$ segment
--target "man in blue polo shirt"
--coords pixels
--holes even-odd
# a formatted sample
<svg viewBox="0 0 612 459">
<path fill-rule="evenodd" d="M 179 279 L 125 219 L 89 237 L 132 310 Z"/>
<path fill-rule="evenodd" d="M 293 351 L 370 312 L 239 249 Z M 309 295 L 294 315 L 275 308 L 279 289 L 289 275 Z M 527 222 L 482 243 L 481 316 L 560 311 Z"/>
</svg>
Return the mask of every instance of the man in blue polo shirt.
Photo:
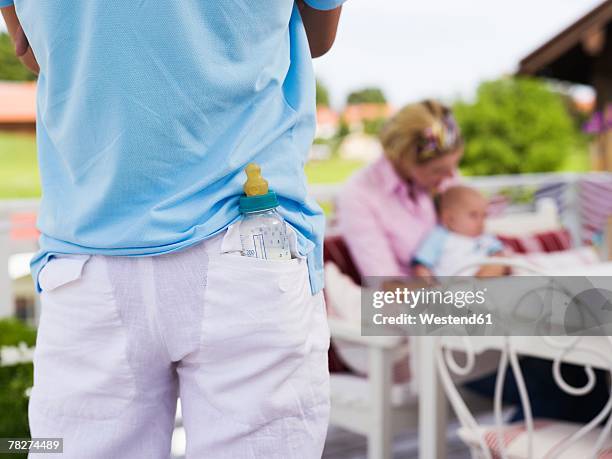
<svg viewBox="0 0 612 459">
<path fill-rule="evenodd" d="M 43 193 L 39 217 L 40 250 L 32 260 L 32 272 L 42 305 L 29 414 L 32 437 L 63 437 L 65 458 L 168 458 L 177 394 L 181 397 L 189 457 L 309 458 L 321 456 L 329 410 L 326 354 L 329 338 L 322 296 L 322 243 L 324 218 L 319 207 L 307 194 L 303 165 L 315 131 L 315 86 L 311 58 L 325 53 L 334 41 L 342 0 L 208 0 L 119 2 L 96 0 L 61 2 L 0 0 L 0 7 L 18 55 L 37 75 L 37 146 Z M 281 211 L 296 238 L 296 260 L 289 262 L 256 261 L 226 253 L 225 230 L 239 218 L 238 203 L 244 179 L 243 168 L 249 162 L 257 162 L 279 198 Z"/>
</svg>

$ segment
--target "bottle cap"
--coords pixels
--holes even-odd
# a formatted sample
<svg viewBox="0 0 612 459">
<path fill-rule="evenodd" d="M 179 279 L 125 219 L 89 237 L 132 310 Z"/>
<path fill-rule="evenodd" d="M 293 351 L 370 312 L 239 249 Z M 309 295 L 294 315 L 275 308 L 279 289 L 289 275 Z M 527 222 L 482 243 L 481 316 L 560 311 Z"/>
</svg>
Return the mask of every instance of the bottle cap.
<svg viewBox="0 0 612 459">
<path fill-rule="evenodd" d="M 241 213 L 255 212 L 274 208 L 279 205 L 276 194 L 268 188 L 268 182 L 262 177 L 260 166 L 254 163 L 251 163 L 246 166 L 245 171 L 247 178 L 243 188 L 246 195 L 240 198 L 239 205 L 239 209 Z"/>
<path fill-rule="evenodd" d="M 264 195 L 248 196 L 242 196 L 239 201 L 239 209 L 241 213 L 255 212 L 260 211 L 271 209 L 277 207 L 279 204 L 275 191 L 270 191 Z"/>
</svg>

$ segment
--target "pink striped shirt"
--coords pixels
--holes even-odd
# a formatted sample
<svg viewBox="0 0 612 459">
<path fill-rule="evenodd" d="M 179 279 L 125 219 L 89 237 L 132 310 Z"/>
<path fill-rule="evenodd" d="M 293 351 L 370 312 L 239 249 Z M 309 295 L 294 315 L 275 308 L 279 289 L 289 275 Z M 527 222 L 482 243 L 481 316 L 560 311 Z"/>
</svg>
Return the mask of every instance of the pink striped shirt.
<svg viewBox="0 0 612 459">
<path fill-rule="evenodd" d="M 411 274 L 411 263 L 413 255 L 426 236 L 436 224 L 436 214 L 432 198 L 425 189 L 407 183 L 398 176 L 391 164 L 384 156 L 351 177 L 340 194 L 336 203 L 336 212 L 339 228 L 352 255 L 355 264 L 362 276 L 406 276 Z"/>
</svg>

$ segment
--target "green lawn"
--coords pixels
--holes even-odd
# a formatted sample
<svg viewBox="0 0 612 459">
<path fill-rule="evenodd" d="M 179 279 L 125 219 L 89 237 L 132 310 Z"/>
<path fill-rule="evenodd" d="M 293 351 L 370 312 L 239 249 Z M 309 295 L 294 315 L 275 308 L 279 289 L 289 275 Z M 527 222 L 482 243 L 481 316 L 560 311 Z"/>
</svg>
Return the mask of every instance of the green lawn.
<svg viewBox="0 0 612 459">
<path fill-rule="evenodd" d="M 25 134 L 18 134 L 0 133 L 0 199 L 39 197 L 40 193 L 39 177 L 37 164 L 35 140 L 33 136 Z M 305 169 L 309 183 L 318 184 L 327 184 L 343 182 L 355 172 L 364 166 L 363 162 L 352 160 L 345 160 L 337 158 L 326 160 L 309 162 Z M 567 158 L 561 170 L 566 171 L 575 171 L 580 172 L 589 170 L 589 160 L 588 155 L 581 151 L 576 151 L 573 155 Z"/>
<path fill-rule="evenodd" d="M 361 161 L 351 160 L 345 160 L 338 158 L 333 158 L 326 160 L 312 161 L 306 164 L 305 170 L 309 183 L 315 184 L 334 183 L 343 182 L 348 178 L 356 171 L 363 167 L 365 163 Z"/>
<path fill-rule="evenodd" d="M 40 183 L 37 164 L 35 139 L 33 135 L 19 134 L 0 133 L 0 199 L 15 198 L 31 198 L 40 196 Z"/>
</svg>

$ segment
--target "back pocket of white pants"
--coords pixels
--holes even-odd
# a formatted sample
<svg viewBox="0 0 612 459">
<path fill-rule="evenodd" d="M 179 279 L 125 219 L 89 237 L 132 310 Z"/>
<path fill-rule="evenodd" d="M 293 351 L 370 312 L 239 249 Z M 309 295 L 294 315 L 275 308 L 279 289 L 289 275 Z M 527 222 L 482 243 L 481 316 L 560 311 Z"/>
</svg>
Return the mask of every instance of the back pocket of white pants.
<svg viewBox="0 0 612 459">
<path fill-rule="evenodd" d="M 105 259 L 96 257 L 74 259 L 62 258 L 52 259 L 41 272 L 41 314 L 34 357 L 34 385 L 31 396 L 30 411 L 31 416 L 44 415 L 52 418 L 65 416 L 86 419 L 108 419 L 120 415 L 132 401 L 135 393 L 135 382 L 128 360 L 128 342 L 126 330 L 122 322 L 107 273 Z"/>
</svg>

